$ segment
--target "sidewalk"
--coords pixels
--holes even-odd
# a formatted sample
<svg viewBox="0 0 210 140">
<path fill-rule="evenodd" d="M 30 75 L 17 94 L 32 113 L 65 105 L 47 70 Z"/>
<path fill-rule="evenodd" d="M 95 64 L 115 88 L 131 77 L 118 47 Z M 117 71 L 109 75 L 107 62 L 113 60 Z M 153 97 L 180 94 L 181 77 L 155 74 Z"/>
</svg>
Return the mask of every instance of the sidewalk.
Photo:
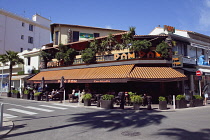
<svg viewBox="0 0 210 140">
<path fill-rule="evenodd" d="M 1 128 L 0 126 L 0 140 L 2 138 L 10 132 L 14 127 L 14 123 L 11 121 L 5 118 L 3 118 L 3 124 Z"/>
</svg>

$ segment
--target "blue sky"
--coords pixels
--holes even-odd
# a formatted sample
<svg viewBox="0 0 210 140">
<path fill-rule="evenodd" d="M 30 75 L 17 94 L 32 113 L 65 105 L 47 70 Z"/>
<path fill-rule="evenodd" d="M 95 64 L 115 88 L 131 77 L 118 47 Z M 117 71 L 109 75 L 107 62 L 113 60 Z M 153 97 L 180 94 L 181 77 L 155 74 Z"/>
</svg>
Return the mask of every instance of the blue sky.
<svg viewBox="0 0 210 140">
<path fill-rule="evenodd" d="M 52 23 L 58 23 L 79 25 L 99 27 L 106 28 L 110 28 L 117 29 L 128 30 L 130 26 L 136 27 L 137 34 L 148 34 L 153 28 L 158 26 L 169 25 L 174 27 L 177 29 L 188 30 L 193 31 L 210 36 L 210 0 L 143 0 L 0 0 L 0 8 L 4 8 L 3 9 L 24 17 L 30 18 L 36 13 L 40 14 L 47 18 L 51 17 Z"/>
</svg>

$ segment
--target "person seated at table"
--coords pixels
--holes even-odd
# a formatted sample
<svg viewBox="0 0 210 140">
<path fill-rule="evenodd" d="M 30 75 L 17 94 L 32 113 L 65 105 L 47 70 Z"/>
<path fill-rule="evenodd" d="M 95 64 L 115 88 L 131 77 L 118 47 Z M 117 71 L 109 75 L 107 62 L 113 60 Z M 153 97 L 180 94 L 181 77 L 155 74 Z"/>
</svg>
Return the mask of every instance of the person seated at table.
<svg viewBox="0 0 210 140">
<path fill-rule="evenodd" d="M 53 100 L 53 98 L 58 97 L 60 97 L 60 94 L 57 89 L 55 92 L 54 90 L 54 94 L 50 96 L 50 99 Z"/>
</svg>

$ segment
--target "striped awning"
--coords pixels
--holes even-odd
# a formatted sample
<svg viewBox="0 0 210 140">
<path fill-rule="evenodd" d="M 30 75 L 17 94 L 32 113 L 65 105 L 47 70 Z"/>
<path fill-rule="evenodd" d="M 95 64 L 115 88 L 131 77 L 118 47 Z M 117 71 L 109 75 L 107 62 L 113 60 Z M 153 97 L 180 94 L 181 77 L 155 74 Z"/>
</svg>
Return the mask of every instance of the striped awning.
<svg viewBox="0 0 210 140">
<path fill-rule="evenodd" d="M 134 67 L 134 65 L 121 65 L 119 66 L 95 67 L 93 68 L 71 69 L 66 70 L 44 71 L 41 72 L 36 75 L 30 79 L 28 80 L 31 81 L 40 82 L 43 76 L 47 84 L 48 83 L 59 83 L 62 76 L 64 76 L 65 82 L 68 83 L 114 83 L 131 81 L 135 81 L 156 82 L 161 82 L 168 81 L 166 82 L 175 81 L 180 81 L 188 79 L 185 75 L 178 71 L 172 68 L 168 67 Z"/>
<path fill-rule="evenodd" d="M 75 69 L 64 70 L 48 71 L 44 71 L 39 73 L 30 79 L 28 80 L 33 81 L 41 81 L 41 80 L 43 76 L 46 81 L 55 80 L 60 80 L 63 75 L 67 83 L 76 83 L 85 82 L 84 80 L 94 79 L 95 81 L 91 80 L 96 83 L 110 82 L 112 81 L 106 81 L 106 79 L 116 79 L 113 81 L 117 82 L 116 78 L 117 79 L 123 79 L 128 78 L 128 76 L 131 70 L 133 69 L 134 65 L 119 65 L 121 66 L 116 66 L 98 67 L 91 68 Z M 90 81 L 85 81 L 88 82 L 92 82 Z M 126 82 L 128 81 L 123 81 Z M 99 79 L 101 80 L 98 80 Z M 81 81 L 82 80 L 84 81 Z"/>
<path fill-rule="evenodd" d="M 187 77 L 182 73 L 170 67 L 135 67 L 133 71 L 130 73 L 129 77 L 132 79 L 140 81 L 151 82 L 163 82 L 178 81 L 187 80 Z"/>
</svg>

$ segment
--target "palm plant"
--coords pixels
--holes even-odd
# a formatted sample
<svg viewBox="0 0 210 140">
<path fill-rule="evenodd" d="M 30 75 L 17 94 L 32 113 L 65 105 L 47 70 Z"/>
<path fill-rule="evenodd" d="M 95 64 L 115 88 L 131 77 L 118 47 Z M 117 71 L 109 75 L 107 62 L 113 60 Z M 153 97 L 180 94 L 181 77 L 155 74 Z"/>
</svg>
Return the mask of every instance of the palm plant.
<svg viewBox="0 0 210 140">
<path fill-rule="evenodd" d="M 24 60 L 23 59 L 19 57 L 18 52 L 10 51 L 6 51 L 6 54 L 0 55 L 0 63 L 1 61 L 4 65 L 6 62 L 9 62 L 9 91 L 11 91 L 11 82 L 12 74 L 13 66 L 19 64 L 24 64 Z"/>
<path fill-rule="evenodd" d="M 136 52 L 149 49 L 150 46 L 151 48 L 152 44 L 150 41 L 144 40 L 135 40 L 137 41 L 133 41 L 132 44 L 131 49 L 130 47 L 131 50 Z"/>
</svg>

